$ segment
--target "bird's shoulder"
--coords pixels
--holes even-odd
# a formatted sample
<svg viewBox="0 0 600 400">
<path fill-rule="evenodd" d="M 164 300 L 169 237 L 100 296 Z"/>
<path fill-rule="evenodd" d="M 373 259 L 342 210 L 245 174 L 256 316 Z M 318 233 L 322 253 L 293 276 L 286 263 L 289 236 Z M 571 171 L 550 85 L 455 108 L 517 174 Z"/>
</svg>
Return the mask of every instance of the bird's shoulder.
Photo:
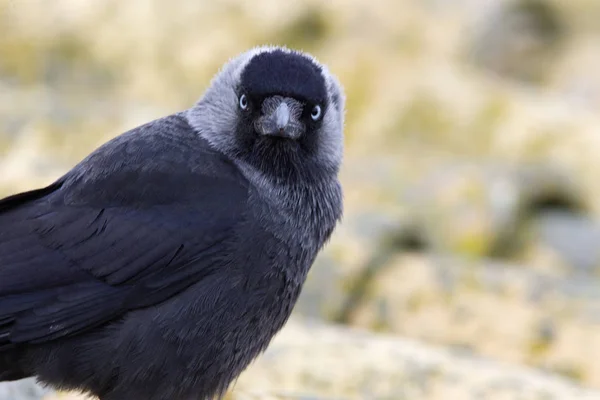
<svg viewBox="0 0 600 400">
<path fill-rule="evenodd" d="M 100 147 L 60 179 L 47 187 L 0 199 L 0 348 L 18 343 L 45 341 L 81 332 L 109 321 L 130 310 L 161 303 L 183 291 L 191 285 L 218 273 L 238 242 L 240 221 L 245 221 L 247 189 L 245 180 L 228 160 L 210 149 L 179 116 L 170 116 L 129 131 Z"/>
<path fill-rule="evenodd" d="M 94 205 L 103 207 L 118 206 L 164 205 L 183 203 L 192 203 L 199 200 L 226 198 L 244 202 L 247 196 L 248 184 L 247 180 L 231 160 L 211 147 L 209 143 L 194 131 L 183 114 L 174 114 L 150 122 L 130 130 L 116 137 L 94 151 L 60 179 L 62 196 L 60 201 L 70 205 Z"/>
</svg>

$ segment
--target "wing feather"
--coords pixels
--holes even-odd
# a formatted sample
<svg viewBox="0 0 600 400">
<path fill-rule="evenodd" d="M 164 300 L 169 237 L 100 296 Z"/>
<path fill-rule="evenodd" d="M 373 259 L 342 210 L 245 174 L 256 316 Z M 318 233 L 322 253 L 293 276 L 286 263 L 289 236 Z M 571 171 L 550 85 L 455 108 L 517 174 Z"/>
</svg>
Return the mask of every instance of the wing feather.
<svg viewBox="0 0 600 400">
<path fill-rule="evenodd" d="M 77 334 L 119 318 L 130 310 L 154 305 L 164 301 L 215 272 L 227 262 L 228 253 L 236 243 L 235 229 L 243 219 L 247 195 L 247 185 L 230 165 L 204 147 L 195 150 L 181 145 L 171 156 L 162 152 L 153 158 L 167 161 L 171 158 L 187 165 L 193 157 L 202 157 L 207 168 L 203 170 L 202 164 L 183 170 L 174 166 L 175 173 L 167 173 L 168 168 L 162 165 L 154 166 L 160 173 L 144 165 L 120 173 L 100 174 L 94 179 L 80 179 L 80 173 L 68 174 L 50 186 L 0 200 L 0 349 L 20 343 L 37 343 Z M 99 153 L 90 158 L 105 166 L 110 164 L 111 157 L 121 157 L 123 152 L 103 150 L 107 155 Z M 121 193 L 118 185 L 126 184 L 130 176 L 135 176 L 135 184 L 141 189 L 138 193 L 130 187 Z M 141 141 L 142 150 L 158 148 L 154 143 L 145 145 L 139 133 L 135 140 Z M 122 146 L 129 146 L 128 141 L 122 141 Z"/>
</svg>

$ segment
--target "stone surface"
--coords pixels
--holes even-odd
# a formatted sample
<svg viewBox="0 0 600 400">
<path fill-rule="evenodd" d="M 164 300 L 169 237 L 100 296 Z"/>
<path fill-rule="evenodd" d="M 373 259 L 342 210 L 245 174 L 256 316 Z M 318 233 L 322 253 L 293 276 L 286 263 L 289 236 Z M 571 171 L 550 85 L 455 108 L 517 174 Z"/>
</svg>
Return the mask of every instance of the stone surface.
<svg viewBox="0 0 600 400">
<path fill-rule="evenodd" d="M 38 385 L 35 380 L 31 378 L 19 381 L 6 383 L 0 383 L 0 400 L 38 400 L 53 393 L 53 391 Z"/>
<path fill-rule="evenodd" d="M 366 285 L 359 299 L 353 299 L 352 307 L 346 307 L 342 320 L 350 324 L 378 331 L 389 332 L 483 355 L 508 362 L 525 364 L 556 372 L 595 387 L 600 387 L 600 369 L 596 361 L 600 356 L 600 292 L 597 280 L 587 275 L 565 273 L 558 262 L 552 269 L 552 258 L 535 268 L 490 261 L 478 261 L 448 256 L 395 254 L 389 256 L 386 265 L 380 266 L 379 272 L 367 283 L 358 273 L 360 285 Z M 348 274 L 345 279 L 353 280 L 352 274 Z M 381 254 L 377 253 L 372 257 L 379 258 Z"/>
</svg>

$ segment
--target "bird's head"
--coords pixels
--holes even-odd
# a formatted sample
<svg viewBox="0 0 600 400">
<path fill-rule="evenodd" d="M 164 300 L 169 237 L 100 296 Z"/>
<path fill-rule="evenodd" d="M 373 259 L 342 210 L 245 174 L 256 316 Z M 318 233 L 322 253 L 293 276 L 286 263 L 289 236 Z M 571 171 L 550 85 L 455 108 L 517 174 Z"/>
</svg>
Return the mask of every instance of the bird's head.
<svg viewBox="0 0 600 400">
<path fill-rule="evenodd" d="M 338 172 L 342 158 L 343 142 L 344 107 L 345 99 L 342 88 L 335 77 L 313 57 L 305 53 L 284 48 L 271 46 L 254 48 L 229 61 L 214 78 L 205 94 L 189 112 L 188 117 L 193 127 L 218 150 L 264 173 L 280 179 L 292 179 L 297 176 Z"/>
</svg>

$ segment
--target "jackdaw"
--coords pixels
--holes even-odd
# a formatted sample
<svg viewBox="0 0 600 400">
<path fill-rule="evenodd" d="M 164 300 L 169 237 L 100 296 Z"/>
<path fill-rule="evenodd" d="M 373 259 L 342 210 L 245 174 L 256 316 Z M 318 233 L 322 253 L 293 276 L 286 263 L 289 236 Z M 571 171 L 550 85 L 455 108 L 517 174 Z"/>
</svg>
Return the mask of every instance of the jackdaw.
<svg viewBox="0 0 600 400">
<path fill-rule="evenodd" d="M 0 382 L 34 376 L 53 387 L 88 392 L 104 400 L 187 400 L 220 397 L 254 358 L 261 354 L 288 319 L 313 261 L 342 217 L 342 190 L 338 177 L 343 151 L 344 95 L 338 80 L 311 55 L 284 47 L 265 46 L 253 48 L 228 61 L 216 75 L 199 101 L 190 109 L 141 125 L 107 142 L 49 186 L 0 199 Z"/>
</svg>

